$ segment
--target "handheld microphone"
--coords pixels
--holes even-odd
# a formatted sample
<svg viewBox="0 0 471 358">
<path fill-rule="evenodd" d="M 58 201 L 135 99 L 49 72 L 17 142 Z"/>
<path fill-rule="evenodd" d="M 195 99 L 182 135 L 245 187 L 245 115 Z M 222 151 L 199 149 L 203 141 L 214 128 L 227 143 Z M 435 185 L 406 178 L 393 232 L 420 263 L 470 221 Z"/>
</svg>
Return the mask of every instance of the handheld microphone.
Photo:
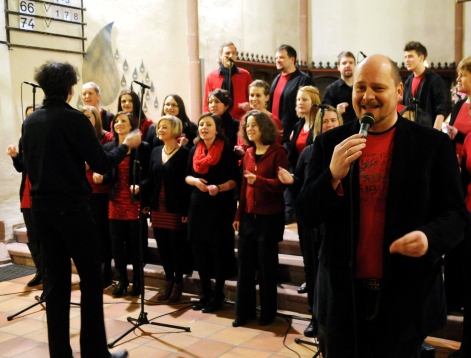
<svg viewBox="0 0 471 358">
<path fill-rule="evenodd" d="M 415 103 L 420 104 L 421 102 L 417 99 L 413 97 L 409 98 L 409 103 Z"/>
<path fill-rule="evenodd" d="M 361 51 L 359 51 L 360 54 L 366 58 L 368 56 L 366 55 Z"/>
<path fill-rule="evenodd" d="M 138 84 L 142 87 L 147 89 L 151 89 L 149 88 L 151 87 L 141 82 L 134 80 L 133 82 Z"/>
<path fill-rule="evenodd" d="M 231 63 L 234 63 L 234 60 L 228 56 L 225 56 L 227 60 L 228 59 Z"/>
<path fill-rule="evenodd" d="M 329 107 L 329 105 L 323 104 L 314 104 L 310 107 L 317 107 L 323 109 L 328 109 Z"/>
<path fill-rule="evenodd" d="M 23 83 L 30 85 L 34 87 L 40 87 L 38 84 L 26 81 L 23 81 Z"/>
<path fill-rule="evenodd" d="M 371 127 L 375 124 L 375 120 L 373 114 L 369 112 L 365 112 L 361 118 L 360 121 L 361 125 L 359 133 L 360 134 L 362 135 L 362 138 L 366 138 L 367 135 L 370 128 Z"/>
</svg>

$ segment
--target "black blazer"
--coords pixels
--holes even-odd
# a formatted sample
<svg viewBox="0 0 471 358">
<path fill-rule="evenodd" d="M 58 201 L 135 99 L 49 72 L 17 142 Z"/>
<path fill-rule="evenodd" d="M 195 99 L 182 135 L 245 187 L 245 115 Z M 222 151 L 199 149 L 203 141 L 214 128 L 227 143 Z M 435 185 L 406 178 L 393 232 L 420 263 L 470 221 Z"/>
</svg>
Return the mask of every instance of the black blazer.
<svg viewBox="0 0 471 358">
<path fill-rule="evenodd" d="M 457 116 L 462 106 L 466 101 L 467 97 L 466 98 L 459 101 L 458 101 L 452 109 L 449 125 L 453 126 Z M 458 131 L 453 141 L 462 144 L 464 143 L 464 140 L 467 134 L 462 132 Z"/>
<path fill-rule="evenodd" d="M 168 213 L 180 213 L 184 216 L 188 216 L 187 215 L 191 192 L 191 186 L 185 182 L 187 164 L 189 153 L 189 149 L 182 146 L 165 164 L 162 164 L 162 153 L 163 145 L 152 150 L 149 167 L 149 181 L 143 199 L 143 206 L 149 206 L 154 210 L 158 210 L 159 204 L 159 197 L 161 189 L 161 185 L 163 180 L 165 192 L 165 204 Z"/>
<path fill-rule="evenodd" d="M 293 134 L 288 150 L 289 150 L 288 157 L 290 164 L 290 166 L 293 171 L 296 167 L 298 159 L 301 153 L 298 153 L 296 147 L 296 142 L 303 127 L 305 123 L 305 119 L 301 117 L 296 124 L 293 130 Z M 307 146 L 313 143 L 313 127 L 311 127 L 308 136 L 306 140 L 306 146 Z"/>
<path fill-rule="evenodd" d="M 379 306 L 383 325 L 377 328 L 389 333 L 400 342 L 411 337 L 425 336 L 446 323 L 446 309 L 441 267 L 442 255 L 451 249 L 463 239 L 463 232 L 468 215 L 464 202 L 456 156 L 451 142 L 446 134 L 399 117 L 397 121 L 386 206 L 383 259 L 383 279 Z M 359 210 L 359 176 L 357 164 L 341 182 L 344 195 L 338 195 L 332 187 L 329 166 L 334 147 L 347 137 L 359 131 L 359 121 L 354 121 L 329 131 L 316 138 L 308 172 L 308 177 L 297 200 L 297 212 L 304 227 L 313 228 L 325 223 L 325 235 L 319 253 L 319 268 L 314 301 L 314 311 L 320 323 L 330 328 L 342 331 L 346 339 L 350 339 L 353 324 L 352 313 L 352 273 L 355 268 L 350 266 L 351 257 L 350 216 L 353 215 L 353 246 L 356 250 L 361 214 Z M 420 230 L 428 237 L 429 250 L 423 257 L 415 258 L 389 253 L 389 247 L 393 241 L 414 230 Z M 354 191 L 350 190 L 350 176 L 352 177 Z M 350 211 L 350 200 L 353 196 L 353 212 Z"/>
</svg>

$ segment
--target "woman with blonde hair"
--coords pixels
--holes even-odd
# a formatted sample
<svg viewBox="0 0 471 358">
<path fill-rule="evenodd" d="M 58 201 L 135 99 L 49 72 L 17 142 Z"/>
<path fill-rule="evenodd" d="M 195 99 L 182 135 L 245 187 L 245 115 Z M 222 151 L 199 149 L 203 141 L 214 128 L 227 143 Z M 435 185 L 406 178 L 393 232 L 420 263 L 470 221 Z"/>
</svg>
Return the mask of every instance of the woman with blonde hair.
<svg viewBox="0 0 471 358">
<path fill-rule="evenodd" d="M 300 118 L 294 127 L 291 142 L 289 154 L 289 159 L 291 167 L 293 171 L 296 166 L 298 158 L 304 148 L 308 145 L 312 144 L 314 135 L 313 131 L 315 119 L 319 109 L 318 107 L 313 107 L 313 105 L 322 103 L 321 102 L 318 89 L 313 86 L 304 86 L 299 88 L 296 98 L 296 112 L 298 117 Z"/>
<path fill-rule="evenodd" d="M 143 207 L 150 206 L 152 227 L 159 251 L 165 275 L 165 284 L 163 292 L 157 297 L 157 301 L 179 302 L 183 291 L 183 274 L 192 270 L 192 261 L 191 249 L 187 239 L 187 215 L 191 189 L 185 182 L 187 161 L 189 156 L 189 149 L 176 140 L 182 135 L 182 121 L 177 117 L 170 115 L 164 115 L 156 122 L 157 138 L 164 144 L 153 149 L 150 160 L 149 171 L 149 178 L 148 193 L 143 195 Z"/>
</svg>

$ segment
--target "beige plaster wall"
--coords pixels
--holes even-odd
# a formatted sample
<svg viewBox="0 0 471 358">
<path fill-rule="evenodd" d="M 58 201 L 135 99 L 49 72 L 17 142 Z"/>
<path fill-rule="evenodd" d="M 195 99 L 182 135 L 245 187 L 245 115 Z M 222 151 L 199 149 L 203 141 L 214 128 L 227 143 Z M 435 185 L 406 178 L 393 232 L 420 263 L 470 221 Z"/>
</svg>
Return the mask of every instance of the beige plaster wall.
<svg viewBox="0 0 471 358">
<path fill-rule="evenodd" d="M 337 54 L 343 49 L 348 49 L 356 53 L 360 50 L 367 54 L 382 53 L 390 56 L 399 63 L 403 61 L 403 45 L 411 39 L 422 41 L 429 49 L 429 60 L 435 62 L 452 61 L 454 48 L 454 0 L 398 0 L 394 1 L 360 0 L 309 0 L 309 61 L 335 62 Z M 143 61 L 156 88 L 155 94 L 160 102 L 160 108 L 153 108 L 153 100 L 147 103 L 148 111 L 147 115 L 154 120 L 158 118 L 164 96 L 173 92 L 180 94 L 185 102 L 189 104 L 189 83 L 187 31 L 187 0 L 92 0 L 84 0 L 87 43 L 87 47 L 97 32 L 109 23 L 114 22 L 112 33 L 113 53 L 117 48 L 121 57 L 116 62 L 120 72 L 124 58 L 128 61 L 130 68 L 126 74 L 129 84 L 130 72 Z M 299 26 L 299 0 L 198 0 L 198 8 L 200 57 L 203 61 L 202 78 L 217 65 L 219 46 L 226 41 L 233 41 L 240 51 L 263 55 L 274 56 L 277 46 L 285 42 L 300 50 Z M 69 61 L 82 70 L 82 56 L 16 48 L 10 51 L 0 43 L 0 153 L 0 219 L 5 221 L 7 239 L 11 237 L 11 226 L 22 221 L 18 199 L 20 176 L 13 168 L 5 150 L 9 143 L 17 143 L 21 125 L 21 81 L 33 81 L 33 69 L 49 59 Z M 465 55 L 471 55 L 471 5 L 465 2 Z M 25 106 L 32 102 L 31 87 L 23 86 L 23 101 Z M 4 20 L 0 17 L 0 40 L 5 41 Z M 76 107 L 81 82 L 71 104 Z M 107 107 L 115 113 L 117 105 L 116 101 Z M 38 90 L 37 101 L 42 100 L 42 91 Z"/>
<path fill-rule="evenodd" d="M 313 28 L 311 42 L 312 55 L 315 62 L 324 61 L 335 62 L 337 54 L 344 50 L 351 50 L 356 56 L 359 50 L 368 55 L 379 53 L 387 55 L 399 64 L 403 62 L 403 50 L 405 43 L 412 40 L 422 42 L 426 47 L 429 53 L 427 60 L 435 63 L 454 62 L 454 13 L 455 1 L 429 0 L 364 1 L 359 0 L 316 0 L 311 2 L 311 20 Z"/>
<path fill-rule="evenodd" d="M 97 33 L 110 22 L 114 22 L 112 33 L 113 54 L 117 48 L 121 58 L 115 62 L 122 75 L 122 63 L 126 58 L 130 68 L 125 75 L 129 84 L 134 67 L 139 67 L 142 61 L 154 83 L 156 95 L 160 104 L 156 110 L 153 106 L 153 97 L 147 104 L 148 109 L 147 116 L 155 120 L 160 115 L 162 102 L 167 93 L 179 93 L 187 104 L 189 99 L 188 86 L 188 72 L 186 0 L 169 1 L 165 0 L 136 0 L 131 2 L 127 0 L 103 0 L 99 1 L 85 0 L 84 6 L 87 10 L 85 14 L 87 47 Z M 19 197 L 18 193 L 21 177 L 13 168 L 10 158 L 4 153 L 9 144 L 17 144 L 21 128 L 21 81 L 33 81 L 33 70 L 47 60 L 68 61 L 78 68 L 81 73 L 83 59 L 81 55 L 27 49 L 13 48 L 10 52 L 6 45 L 0 44 L 0 122 L 1 126 L 0 147 L 0 219 L 5 221 L 7 241 L 12 235 L 11 226 L 23 221 L 19 208 Z M 23 102 L 25 107 L 32 102 L 31 86 L 23 85 Z M 75 90 L 75 94 L 70 103 L 75 108 L 77 104 L 82 84 L 80 81 Z M 115 113 L 117 108 L 117 100 L 110 105 L 105 107 Z M 36 102 L 41 102 L 44 94 L 38 89 Z M 0 28 L 4 30 L 4 18 L 0 16 Z M 0 39 L 5 41 L 5 31 L 1 30 Z M 81 3 L 77 0 L 70 0 L 74 3 Z"/>
</svg>

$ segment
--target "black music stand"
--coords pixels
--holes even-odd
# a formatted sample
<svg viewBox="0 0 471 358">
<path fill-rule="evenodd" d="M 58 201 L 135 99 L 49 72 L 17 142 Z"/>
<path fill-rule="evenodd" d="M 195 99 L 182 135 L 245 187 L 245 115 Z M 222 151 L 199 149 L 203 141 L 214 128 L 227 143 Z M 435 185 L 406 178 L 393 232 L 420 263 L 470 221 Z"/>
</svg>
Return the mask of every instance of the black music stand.
<svg viewBox="0 0 471 358">
<path fill-rule="evenodd" d="M 116 339 L 107 345 L 110 349 L 120 340 L 140 326 L 148 324 L 184 330 L 185 332 L 190 332 L 190 328 L 188 327 L 166 324 L 149 321 L 147 314 L 144 310 L 144 255 L 142 242 L 143 242 L 142 234 L 143 235 L 142 225 L 144 219 L 140 212 L 139 215 L 139 252 L 140 284 L 140 304 L 141 310 L 138 318 L 127 317 L 127 321 L 134 326 L 128 330 Z M 141 165 L 139 161 L 139 146 L 136 150 L 135 160 L 133 164 L 133 188 L 132 199 L 134 202 L 135 194 L 134 190 L 136 182 L 141 184 Z M 134 81 L 141 86 L 141 101 L 139 111 L 138 129 L 140 129 L 142 118 L 142 103 L 144 96 L 145 90 L 150 87 L 140 82 Z M 142 209 L 142 200 L 140 199 L 140 209 Z M 134 107 L 136 104 L 132 103 Z M 140 198 L 143 198 L 141 194 Z"/>
</svg>

